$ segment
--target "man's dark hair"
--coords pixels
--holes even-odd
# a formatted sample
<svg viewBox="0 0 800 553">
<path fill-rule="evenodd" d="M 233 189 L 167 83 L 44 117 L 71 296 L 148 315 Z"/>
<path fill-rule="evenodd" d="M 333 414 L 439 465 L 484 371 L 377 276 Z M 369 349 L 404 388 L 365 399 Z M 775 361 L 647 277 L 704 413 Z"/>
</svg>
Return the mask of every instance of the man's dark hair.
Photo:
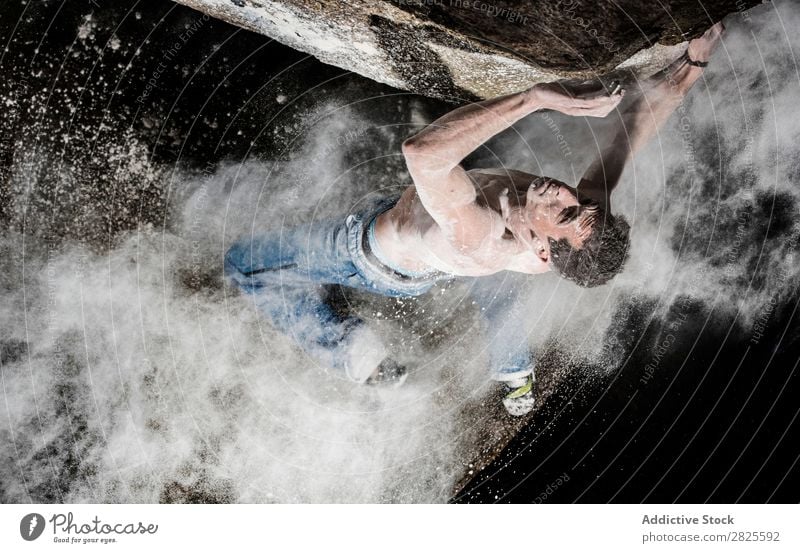
<svg viewBox="0 0 800 553">
<path fill-rule="evenodd" d="M 592 232 L 585 240 L 580 249 L 573 248 L 565 238 L 559 240 L 549 239 L 551 262 L 560 275 L 586 288 L 604 284 L 621 271 L 628 257 L 630 242 L 629 234 L 630 226 L 622 216 L 614 216 L 602 210 L 597 210 Z"/>
</svg>

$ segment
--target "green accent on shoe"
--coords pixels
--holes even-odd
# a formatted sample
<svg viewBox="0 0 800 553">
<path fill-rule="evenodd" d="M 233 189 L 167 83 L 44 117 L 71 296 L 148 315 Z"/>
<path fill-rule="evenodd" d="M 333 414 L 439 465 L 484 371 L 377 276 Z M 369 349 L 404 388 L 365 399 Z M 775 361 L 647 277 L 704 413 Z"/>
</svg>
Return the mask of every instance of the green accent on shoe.
<svg viewBox="0 0 800 553">
<path fill-rule="evenodd" d="M 507 400 L 508 399 L 515 399 L 524 395 L 531 391 L 533 387 L 533 378 L 529 374 L 526 384 L 514 390 L 505 396 Z"/>
</svg>

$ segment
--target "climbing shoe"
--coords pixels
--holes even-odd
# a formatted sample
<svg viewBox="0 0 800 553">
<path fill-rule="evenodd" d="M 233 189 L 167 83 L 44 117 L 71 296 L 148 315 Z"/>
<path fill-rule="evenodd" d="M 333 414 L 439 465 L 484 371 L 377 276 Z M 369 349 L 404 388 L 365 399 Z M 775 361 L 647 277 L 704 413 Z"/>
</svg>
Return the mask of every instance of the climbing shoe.
<svg viewBox="0 0 800 553">
<path fill-rule="evenodd" d="M 530 412 L 534 405 L 533 383 L 534 383 L 533 375 L 527 375 L 529 376 L 502 383 L 504 384 L 506 394 L 503 399 L 503 404 L 508 413 L 513 416 L 522 416 Z"/>
</svg>

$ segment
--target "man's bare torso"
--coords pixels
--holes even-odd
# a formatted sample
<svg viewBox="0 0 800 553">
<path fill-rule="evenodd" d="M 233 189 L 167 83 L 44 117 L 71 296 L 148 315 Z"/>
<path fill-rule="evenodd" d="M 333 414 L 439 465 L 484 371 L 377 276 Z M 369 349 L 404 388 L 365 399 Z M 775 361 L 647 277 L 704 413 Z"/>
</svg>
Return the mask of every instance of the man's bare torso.
<svg viewBox="0 0 800 553">
<path fill-rule="evenodd" d="M 477 192 L 476 204 L 487 210 L 487 216 L 492 217 L 492 231 L 481 248 L 474 248 L 469 251 L 460 251 L 446 236 L 442 229 L 431 216 L 421 202 L 414 185 L 410 185 L 393 208 L 379 216 L 376 222 L 376 235 L 382 250 L 396 266 L 415 272 L 423 272 L 432 268 L 448 273 L 463 276 L 484 276 L 504 270 L 511 270 L 532 274 L 541 272 L 533 254 L 515 239 L 506 227 L 501 215 L 500 196 L 508 189 L 509 205 L 514 206 L 524 202 L 526 191 L 536 176 L 522 171 L 502 169 L 478 169 L 467 172 Z"/>
</svg>

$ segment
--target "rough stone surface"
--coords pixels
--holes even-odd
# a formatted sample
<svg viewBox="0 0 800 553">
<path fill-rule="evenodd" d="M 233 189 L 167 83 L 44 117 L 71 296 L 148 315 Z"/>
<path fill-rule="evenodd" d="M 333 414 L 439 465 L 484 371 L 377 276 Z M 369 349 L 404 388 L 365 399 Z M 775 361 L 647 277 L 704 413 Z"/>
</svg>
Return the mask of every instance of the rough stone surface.
<svg viewBox="0 0 800 553">
<path fill-rule="evenodd" d="M 212 16 L 268 36 L 326 62 L 401 89 L 454 102 L 490 97 L 521 90 L 540 82 L 564 78 L 591 78 L 599 75 L 644 76 L 655 73 L 683 51 L 686 41 L 729 13 L 759 4 L 760 0 L 464 0 L 176 0 Z"/>
</svg>

